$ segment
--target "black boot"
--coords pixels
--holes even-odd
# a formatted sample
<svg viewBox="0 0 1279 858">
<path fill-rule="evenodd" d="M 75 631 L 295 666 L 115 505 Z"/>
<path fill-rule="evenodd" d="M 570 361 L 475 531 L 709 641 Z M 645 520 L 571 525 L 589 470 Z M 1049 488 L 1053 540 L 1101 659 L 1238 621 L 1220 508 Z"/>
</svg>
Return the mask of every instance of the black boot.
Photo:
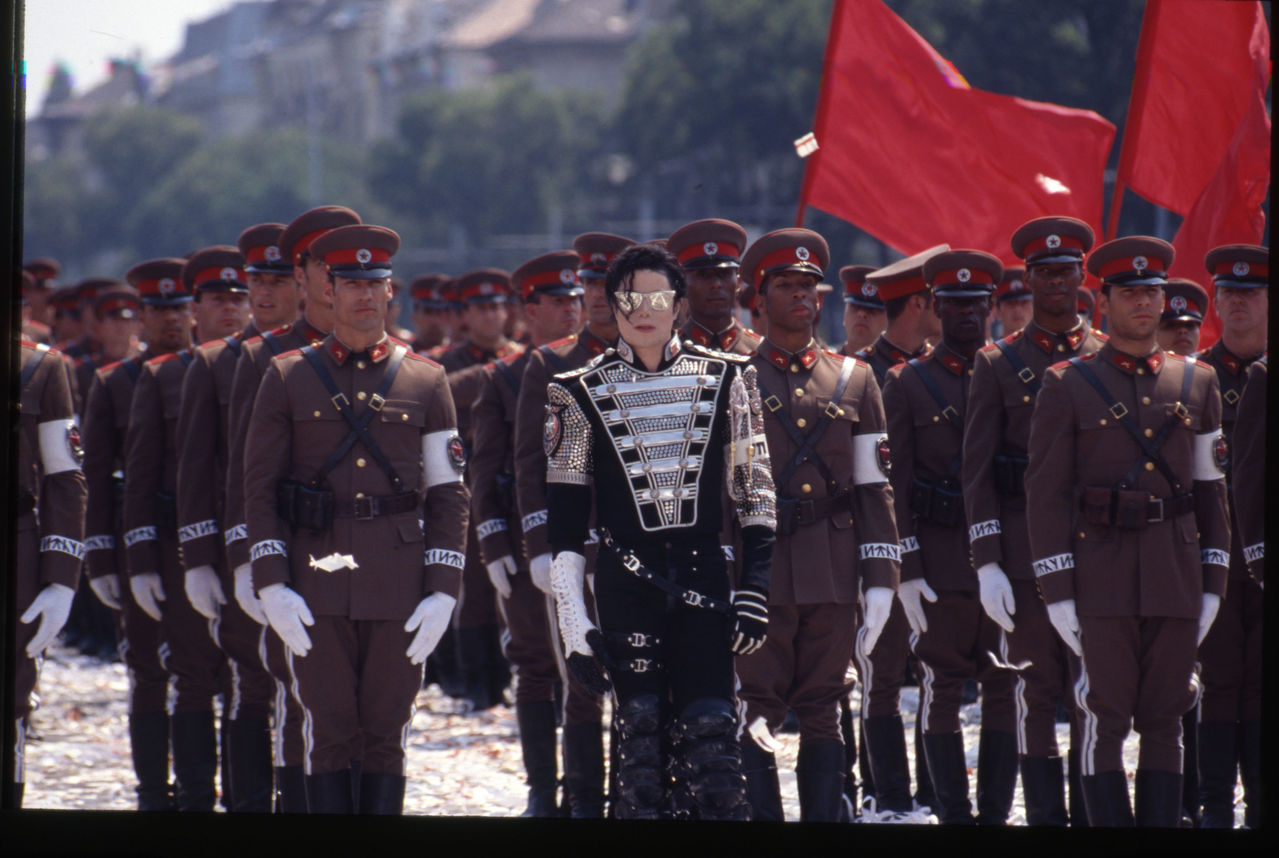
<svg viewBox="0 0 1279 858">
<path fill-rule="evenodd" d="M 796 766 L 796 774 L 802 822 L 839 822 L 842 799 L 842 788 L 845 772 L 843 743 L 836 741 L 815 741 L 805 742 L 801 740 Z"/>
<path fill-rule="evenodd" d="M 742 766 L 746 779 L 747 799 L 752 809 L 752 820 L 760 822 L 785 822 L 775 755 L 759 747 L 748 734 L 741 739 Z"/>
<path fill-rule="evenodd" d="M 246 717 L 229 721 L 227 726 L 230 778 L 230 790 L 233 812 L 252 813 L 269 813 L 271 808 L 272 775 L 270 733 L 267 719 Z"/>
<path fill-rule="evenodd" d="M 486 649 L 485 668 L 488 679 L 488 691 L 494 705 L 505 705 L 504 691 L 510 686 L 512 676 L 510 663 L 501 649 L 501 629 L 497 625 L 486 627 Z M 555 710 L 552 704 L 552 716 Z"/>
<path fill-rule="evenodd" d="M 307 805 L 305 783 L 302 765 L 276 767 L 274 771 L 276 788 L 275 813 L 303 814 L 307 813 Z"/>
<path fill-rule="evenodd" d="M 1182 718 L 1182 738 L 1183 744 L 1181 816 L 1180 828 L 1200 828 L 1201 813 L 1200 806 L 1198 775 L 1198 710 L 1197 706 L 1187 711 Z"/>
<path fill-rule="evenodd" d="M 23 804 L 25 782 L 16 782 L 11 785 L 13 797 L 13 809 L 21 809 Z"/>
<path fill-rule="evenodd" d="M 654 694 L 644 694 L 633 698 L 620 706 L 617 712 L 617 746 L 614 758 L 617 777 L 615 811 L 617 819 L 660 819 L 668 817 L 667 796 L 667 776 L 664 764 L 664 728 L 659 698 Z"/>
<path fill-rule="evenodd" d="M 1080 780 L 1087 811 L 1089 827 L 1107 828 L 1134 827 L 1134 821 L 1125 772 L 1120 770 L 1093 775 L 1081 776 Z"/>
<path fill-rule="evenodd" d="M 1148 828 L 1179 828 L 1181 819 L 1182 778 L 1181 773 L 1139 768 L 1136 773 L 1135 786 L 1136 809 L 1135 820 L 1137 827 Z"/>
<path fill-rule="evenodd" d="M 181 812 L 212 812 L 215 801 L 215 778 L 218 766 L 217 743 L 212 709 L 203 711 L 175 713 L 171 717 L 171 736 L 177 807 Z"/>
<path fill-rule="evenodd" d="M 406 776 L 381 773 L 363 773 L 360 778 L 359 799 L 359 814 L 364 815 L 402 815 L 406 781 Z"/>
<path fill-rule="evenodd" d="M 308 814 L 352 814 L 354 809 L 351 770 L 347 768 L 339 771 L 305 776 L 305 786 Z"/>
<path fill-rule="evenodd" d="M 169 780 L 169 716 L 165 711 L 136 713 L 129 715 L 129 732 L 134 769 L 138 780 L 138 811 L 171 811 L 176 809 Z"/>
<path fill-rule="evenodd" d="M 1198 725 L 1198 762 L 1199 800 L 1201 807 L 1201 828 L 1228 829 L 1234 827 L 1234 793 L 1238 755 L 1237 744 L 1237 725 L 1232 722 L 1203 722 Z"/>
<path fill-rule="evenodd" d="M 981 825 L 1005 826 L 1012 805 L 1018 771 L 1016 738 L 1013 734 L 981 729 L 979 739 L 977 782 L 977 822 Z"/>
<path fill-rule="evenodd" d="M 919 805 L 937 811 L 937 800 L 924 746 L 922 726 L 917 714 L 914 730 L 915 764 L 915 788 L 914 801 Z"/>
<path fill-rule="evenodd" d="M 1068 750 L 1067 761 L 1067 777 L 1070 826 L 1074 828 L 1085 828 L 1090 827 L 1081 776 L 1078 747 L 1072 735 L 1072 747 Z"/>
<path fill-rule="evenodd" d="M 863 720 L 864 739 L 863 746 L 869 756 L 869 767 L 874 781 L 876 808 L 879 812 L 907 813 L 913 810 L 904 728 L 900 715 L 869 717 Z M 917 767 L 922 768 L 927 766 L 922 754 L 917 760 Z"/>
<path fill-rule="evenodd" d="M 931 808 L 942 825 L 970 825 L 976 823 L 971 813 L 972 806 L 968 796 L 968 780 L 962 732 L 938 734 L 923 734 L 923 744 L 936 802 Z"/>
<path fill-rule="evenodd" d="M 687 805 L 672 798 L 672 809 L 678 815 L 683 810 L 689 811 L 692 819 L 722 821 L 749 821 L 751 808 L 746 799 L 746 781 L 743 771 L 740 747 L 736 738 L 737 720 L 733 705 L 729 700 L 708 697 L 697 699 L 686 705 L 672 726 L 672 771 L 678 793 L 689 800 Z"/>
<path fill-rule="evenodd" d="M 1027 826 L 1066 826 L 1068 822 L 1066 809 L 1062 757 L 1021 757 L 1020 766 Z"/>
<path fill-rule="evenodd" d="M 1244 814 L 1244 826 L 1250 829 L 1258 829 L 1261 804 L 1261 727 L 1259 721 L 1242 721 L 1238 723 L 1239 769 L 1243 788 Z"/>
<path fill-rule="evenodd" d="M 565 787 L 572 818 L 602 818 L 604 811 L 604 765 L 602 731 L 598 723 L 564 725 L 562 737 Z"/>
<path fill-rule="evenodd" d="M 528 804 L 521 816 L 528 817 L 553 817 L 558 815 L 556 796 L 557 791 L 556 738 L 554 705 L 552 701 L 516 702 L 516 712 L 521 746 L 528 787 Z"/>
<path fill-rule="evenodd" d="M 858 732 L 857 757 L 858 773 L 860 777 L 861 803 L 865 803 L 867 798 L 875 798 L 878 803 L 877 792 L 870 757 L 864 717 L 859 717 L 857 725 Z M 909 795 L 909 775 L 907 771 L 907 792 Z"/>
<path fill-rule="evenodd" d="M 845 758 L 842 770 L 844 774 L 841 787 L 842 797 L 841 822 L 852 823 L 855 816 L 858 803 L 858 786 L 856 770 L 858 762 L 858 745 L 857 736 L 859 724 L 855 725 L 848 693 L 844 693 L 839 697 L 840 717 L 840 732 L 843 742 Z"/>
</svg>

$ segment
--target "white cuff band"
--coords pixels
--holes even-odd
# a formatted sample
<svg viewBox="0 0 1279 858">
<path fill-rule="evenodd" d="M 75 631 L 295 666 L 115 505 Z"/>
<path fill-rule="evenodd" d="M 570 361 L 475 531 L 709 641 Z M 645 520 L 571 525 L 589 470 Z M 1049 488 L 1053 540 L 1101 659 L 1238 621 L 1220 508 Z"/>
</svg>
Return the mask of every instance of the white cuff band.
<svg viewBox="0 0 1279 858">
<path fill-rule="evenodd" d="M 54 535 L 48 535 L 41 540 L 40 547 L 40 552 L 54 551 L 67 554 L 78 559 L 83 559 L 85 551 L 84 543 L 62 536 Z"/>
<path fill-rule="evenodd" d="M 218 532 L 217 521 L 210 519 L 179 527 L 178 532 L 178 538 L 180 543 L 185 543 L 198 538 L 206 536 L 215 536 Z"/>
<path fill-rule="evenodd" d="M 1050 573 L 1074 568 L 1075 563 L 1072 553 L 1064 553 L 1037 560 L 1033 564 L 1033 570 L 1036 577 L 1041 577 Z"/>
<path fill-rule="evenodd" d="M 424 561 L 426 565 L 438 564 L 452 567 L 460 570 L 464 568 L 465 562 L 465 557 L 463 553 L 437 548 L 426 551 Z"/>
<path fill-rule="evenodd" d="M 123 537 L 126 548 L 131 547 L 135 544 L 142 541 L 153 541 L 157 539 L 157 529 L 153 526 L 143 526 L 126 532 Z"/>
<path fill-rule="evenodd" d="M 885 559 L 900 562 L 901 556 L 901 546 L 888 543 L 864 543 L 859 546 L 859 560 L 878 559 Z"/>
<path fill-rule="evenodd" d="M 1001 523 L 997 518 L 974 524 L 969 526 L 969 539 L 970 543 L 975 541 L 980 538 L 993 535 L 997 535 L 1001 533 Z"/>
</svg>

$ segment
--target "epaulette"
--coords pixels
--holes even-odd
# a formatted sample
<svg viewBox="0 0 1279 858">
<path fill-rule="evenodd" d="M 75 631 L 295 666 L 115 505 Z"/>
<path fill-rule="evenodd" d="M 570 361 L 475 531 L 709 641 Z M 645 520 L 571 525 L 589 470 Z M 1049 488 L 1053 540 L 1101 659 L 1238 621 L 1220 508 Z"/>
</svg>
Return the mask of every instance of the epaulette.
<svg viewBox="0 0 1279 858">
<path fill-rule="evenodd" d="M 295 348 L 274 356 L 271 360 L 278 360 L 290 356 L 296 355 L 301 356 L 301 348 Z"/>
<path fill-rule="evenodd" d="M 288 333 L 293 327 L 293 323 L 289 323 L 268 332 L 275 336 L 281 336 Z"/>
<path fill-rule="evenodd" d="M 541 348 L 548 351 L 566 345 L 574 344 L 578 339 L 576 334 L 571 334 L 565 337 L 543 345 Z"/>
<path fill-rule="evenodd" d="M 691 340 L 684 340 L 683 347 L 691 351 L 711 357 L 722 359 L 735 363 L 744 364 L 749 362 L 751 355 L 740 355 L 735 353 L 722 351 L 705 346 L 700 345 Z"/>
<path fill-rule="evenodd" d="M 1049 371 L 1063 369 L 1070 365 L 1070 360 L 1064 360 L 1053 364 L 1049 366 Z M 1082 359 L 1086 359 L 1092 355 L 1088 355 Z"/>
<path fill-rule="evenodd" d="M 171 352 L 165 354 L 153 357 L 146 361 L 147 365 L 157 365 L 179 358 L 179 352 Z"/>
<path fill-rule="evenodd" d="M 425 355 L 416 352 L 410 351 L 405 356 L 409 358 L 424 362 L 435 367 L 443 369 L 442 365 L 435 361 Z"/>
<path fill-rule="evenodd" d="M 1104 342 L 1108 342 L 1109 338 L 1108 334 L 1100 330 L 1096 329 L 1091 329 L 1094 336 L 1095 336 Z"/>
<path fill-rule="evenodd" d="M 262 341 L 264 334 L 258 334 L 244 341 L 244 345 L 254 344 Z"/>
<path fill-rule="evenodd" d="M 519 352 L 515 352 L 498 359 L 500 361 L 509 365 L 513 363 L 520 358 L 524 356 L 525 352 L 520 350 Z"/>
<path fill-rule="evenodd" d="M 116 369 L 123 365 L 124 361 L 120 360 L 111 363 L 103 367 L 99 368 L 98 372 L 104 376 L 112 372 Z"/>
<path fill-rule="evenodd" d="M 553 378 L 566 380 L 580 376 L 600 365 L 606 359 L 611 357 L 616 354 L 616 350 L 611 348 L 590 359 L 587 363 L 580 367 L 561 373 L 554 374 Z"/>
<path fill-rule="evenodd" d="M 219 346 L 225 347 L 227 344 L 225 338 L 218 338 L 200 344 L 198 347 L 199 350 L 203 350 L 207 348 L 211 351 L 215 350 Z"/>
<path fill-rule="evenodd" d="M 763 342 L 764 337 L 753 330 L 754 329 L 744 328 L 743 333 L 744 336 L 752 337 L 758 342 Z"/>
<path fill-rule="evenodd" d="M 23 336 L 20 339 L 20 345 L 30 348 L 37 348 L 40 344 Z"/>
<path fill-rule="evenodd" d="M 873 344 L 862 348 L 855 353 L 855 356 L 863 360 L 868 360 L 874 354 Z"/>
</svg>

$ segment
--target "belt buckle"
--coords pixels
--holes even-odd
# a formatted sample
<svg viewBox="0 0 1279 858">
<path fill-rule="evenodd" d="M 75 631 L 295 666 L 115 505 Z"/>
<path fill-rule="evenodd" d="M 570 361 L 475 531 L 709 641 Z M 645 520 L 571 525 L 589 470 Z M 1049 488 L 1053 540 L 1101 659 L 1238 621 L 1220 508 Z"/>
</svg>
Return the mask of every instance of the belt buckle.
<svg viewBox="0 0 1279 858">
<path fill-rule="evenodd" d="M 702 593 L 690 590 L 686 590 L 682 595 L 682 599 L 684 603 L 692 607 L 703 607 L 705 597 Z"/>
<path fill-rule="evenodd" d="M 625 568 L 632 573 L 638 573 L 641 566 L 640 560 L 632 554 L 627 553 L 620 557 L 620 561 Z"/>
<path fill-rule="evenodd" d="M 631 672 L 638 673 L 646 673 L 652 668 L 653 660 L 646 658 L 637 658 L 630 661 Z"/>
<path fill-rule="evenodd" d="M 842 410 L 835 401 L 830 401 L 823 410 L 823 412 L 829 419 L 834 420 L 841 416 L 843 412 Z"/>
<path fill-rule="evenodd" d="M 376 503 L 376 498 L 369 496 L 354 498 L 354 518 L 357 520 L 370 520 L 377 516 Z"/>
<path fill-rule="evenodd" d="M 1159 523 L 1165 521 L 1164 502 L 1164 498 L 1151 497 L 1148 502 L 1148 510 L 1147 523 Z M 1149 505 L 1157 503 L 1158 517 L 1156 518 L 1149 517 Z"/>
<path fill-rule="evenodd" d="M 632 632 L 627 637 L 627 642 L 631 647 L 638 648 L 645 648 L 651 646 L 649 642 L 650 635 L 639 632 Z"/>
<path fill-rule="evenodd" d="M 1025 367 L 1017 373 L 1019 380 L 1026 384 L 1030 384 L 1035 378 L 1034 372 L 1029 367 Z"/>
</svg>

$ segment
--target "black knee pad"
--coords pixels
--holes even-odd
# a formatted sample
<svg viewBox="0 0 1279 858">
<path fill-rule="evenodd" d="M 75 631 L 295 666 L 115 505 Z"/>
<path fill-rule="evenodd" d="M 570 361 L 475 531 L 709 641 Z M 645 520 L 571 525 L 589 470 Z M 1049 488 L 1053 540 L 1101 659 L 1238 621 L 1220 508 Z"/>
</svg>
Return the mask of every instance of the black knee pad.
<svg viewBox="0 0 1279 858">
<path fill-rule="evenodd" d="M 619 732 L 623 737 L 645 735 L 658 733 L 662 727 L 662 716 L 659 698 L 654 694 L 642 694 L 635 697 L 620 706 L 617 716 L 617 724 Z"/>
<path fill-rule="evenodd" d="M 672 730 L 675 747 L 672 772 L 677 781 L 676 796 L 686 812 L 701 819 L 749 820 L 749 805 L 745 800 L 746 783 L 739 744 L 735 736 L 736 716 L 729 701 L 705 697 L 688 705 L 681 713 Z"/>
<path fill-rule="evenodd" d="M 663 765 L 665 736 L 659 698 L 653 694 L 644 694 L 631 699 L 619 708 L 617 718 L 619 738 L 617 747 L 618 767 L 618 818 L 638 819 L 661 818 L 667 811 L 667 776 Z"/>
</svg>

